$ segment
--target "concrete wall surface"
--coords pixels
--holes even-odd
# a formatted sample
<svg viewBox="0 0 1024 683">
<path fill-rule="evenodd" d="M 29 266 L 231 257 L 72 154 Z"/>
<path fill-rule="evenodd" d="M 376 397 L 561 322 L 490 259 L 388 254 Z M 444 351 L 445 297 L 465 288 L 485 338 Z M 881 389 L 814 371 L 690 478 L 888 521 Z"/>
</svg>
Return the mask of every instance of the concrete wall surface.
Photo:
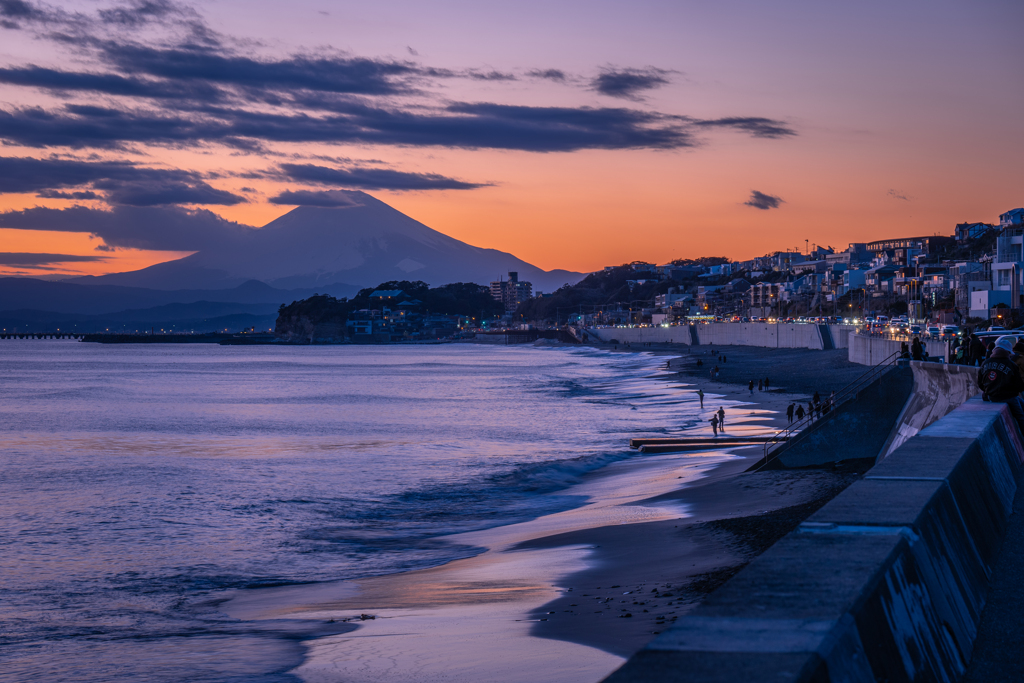
<svg viewBox="0 0 1024 683">
<path fill-rule="evenodd" d="M 972 651 L 992 569 L 1010 515 L 1024 451 L 1020 432 L 1005 406 L 972 399 L 919 432 L 770 549 L 766 551 L 606 679 L 610 683 L 640 682 L 741 683 L 752 681 L 836 683 L 936 681 L 953 683 L 965 672 Z"/>
<path fill-rule="evenodd" d="M 854 399 L 841 404 L 838 408 L 801 431 L 789 441 L 780 446 L 773 452 L 771 462 L 766 466 L 770 469 L 788 469 L 819 466 L 846 461 L 865 460 L 868 467 L 883 452 L 890 441 L 890 436 L 907 404 L 912 399 L 915 382 L 911 370 L 906 367 L 894 367 L 872 383 L 859 390 Z M 946 365 L 932 364 L 942 369 Z"/>
<path fill-rule="evenodd" d="M 825 348 L 818 325 L 805 324 L 729 323 L 706 323 L 690 326 L 686 325 L 676 325 L 665 327 L 603 328 L 586 328 L 585 332 L 605 342 L 616 340 L 620 343 L 667 343 L 692 344 L 691 328 L 696 332 L 698 344 L 706 346 L 721 346 L 738 345 L 771 348 L 801 348 L 820 349 Z M 834 348 L 844 348 L 853 326 L 839 325 L 824 326 L 829 330 Z"/>
<path fill-rule="evenodd" d="M 864 365 L 876 365 L 895 353 L 900 351 L 902 341 L 876 336 L 861 334 L 851 334 L 848 341 L 849 361 Z M 930 340 L 923 342 L 930 358 L 939 358 L 947 362 L 947 342 Z"/>
<path fill-rule="evenodd" d="M 909 439 L 980 392 L 977 382 L 979 368 L 966 366 L 916 361 L 911 361 L 909 365 L 913 373 L 914 386 L 912 394 L 903 409 L 884 451 L 880 456 L 884 458 Z"/>
</svg>

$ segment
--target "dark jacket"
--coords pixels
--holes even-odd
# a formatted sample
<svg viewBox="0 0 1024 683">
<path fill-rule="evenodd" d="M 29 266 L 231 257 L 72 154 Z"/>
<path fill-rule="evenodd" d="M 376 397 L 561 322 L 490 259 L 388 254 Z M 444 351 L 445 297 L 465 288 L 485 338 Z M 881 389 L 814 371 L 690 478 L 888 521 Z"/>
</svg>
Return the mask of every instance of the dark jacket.
<svg viewBox="0 0 1024 683">
<path fill-rule="evenodd" d="M 968 347 L 968 363 L 973 364 L 976 362 L 984 360 L 987 352 L 985 345 L 976 337 L 972 338 Z"/>
<path fill-rule="evenodd" d="M 980 368 L 978 376 L 978 385 L 982 390 L 984 398 L 993 401 L 1005 401 L 1019 395 L 1024 389 L 1024 381 L 1016 364 L 1008 357 L 1000 357 L 987 359 Z"/>
</svg>

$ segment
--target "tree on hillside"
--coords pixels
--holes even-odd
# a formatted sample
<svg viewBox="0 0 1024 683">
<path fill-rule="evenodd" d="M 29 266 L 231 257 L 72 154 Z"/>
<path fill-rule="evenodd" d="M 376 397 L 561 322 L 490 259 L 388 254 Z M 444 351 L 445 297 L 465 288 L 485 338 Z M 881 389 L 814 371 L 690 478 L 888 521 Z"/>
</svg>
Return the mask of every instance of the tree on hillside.
<svg viewBox="0 0 1024 683">
<path fill-rule="evenodd" d="M 575 285 L 565 285 L 548 297 L 531 299 L 521 304 L 516 314 L 528 320 L 547 320 L 554 321 L 574 311 L 590 312 L 596 307 L 605 307 L 620 303 L 627 307 L 632 303 L 642 306 L 643 302 L 652 301 L 655 296 L 668 290 L 674 283 L 667 281 L 648 281 L 642 284 L 637 281 L 637 274 L 629 264 L 592 273 Z"/>
</svg>

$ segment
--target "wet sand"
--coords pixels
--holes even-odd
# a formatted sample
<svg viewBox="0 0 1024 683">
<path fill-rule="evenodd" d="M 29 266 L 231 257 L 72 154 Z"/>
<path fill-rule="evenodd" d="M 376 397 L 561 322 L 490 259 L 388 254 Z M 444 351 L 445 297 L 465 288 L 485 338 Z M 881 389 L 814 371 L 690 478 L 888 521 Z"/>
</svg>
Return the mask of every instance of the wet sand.
<svg viewBox="0 0 1024 683">
<path fill-rule="evenodd" d="M 478 555 L 430 569 L 354 581 L 243 591 L 221 608 L 241 619 L 303 619 L 355 623 L 356 631 L 309 641 L 306 662 L 292 672 L 310 683 L 377 681 L 487 681 L 515 683 L 540 680 L 592 682 L 601 679 L 745 564 L 854 480 L 856 475 L 825 471 L 745 473 L 761 456 L 761 446 L 720 451 L 635 457 L 606 466 L 566 493 L 588 497 L 584 506 L 522 523 L 448 537 L 446 541 L 487 549 Z M 683 356 L 668 365 L 679 373 L 673 380 L 697 402 L 697 386 L 706 393 L 704 418 L 725 404 L 727 435 L 771 434 L 785 419 L 785 406 L 807 396 L 776 391 L 751 393 L 743 386 L 688 376 L 695 358 Z M 685 431 L 685 435 L 712 435 L 709 423 Z M 804 364 L 814 364 L 816 351 L 804 351 Z M 634 349 L 664 353 L 669 349 Z"/>
</svg>

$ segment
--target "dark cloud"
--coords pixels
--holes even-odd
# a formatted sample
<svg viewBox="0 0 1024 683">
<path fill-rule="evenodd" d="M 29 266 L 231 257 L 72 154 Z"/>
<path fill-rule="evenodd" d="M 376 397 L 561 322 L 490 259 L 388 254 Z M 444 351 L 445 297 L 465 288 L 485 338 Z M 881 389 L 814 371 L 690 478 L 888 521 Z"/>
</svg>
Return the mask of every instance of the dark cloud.
<svg viewBox="0 0 1024 683">
<path fill-rule="evenodd" d="M 729 117 L 711 120 L 698 120 L 693 123 L 697 126 L 707 128 L 728 128 L 749 133 L 754 137 L 763 138 L 777 138 L 796 135 L 795 131 L 787 126 L 783 122 L 761 117 Z"/>
<path fill-rule="evenodd" d="M 403 172 L 390 169 L 355 167 L 341 169 L 309 164 L 281 164 L 281 173 L 290 180 L 340 187 L 360 189 L 419 190 L 473 189 L 489 185 L 487 184 L 466 182 L 434 173 L 417 173 Z"/>
<path fill-rule="evenodd" d="M 178 207 L 147 207 L 119 206 L 106 210 L 76 206 L 66 209 L 36 208 L 0 213 L 0 227 L 7 228 L 88 233 L 100 238 L 109 247 L 180 251 L 194 251 L 214 246 L 232 245 L 248 234 L 253 228 L 226 220 L 207 210 L 188 210 Z"/>
<path fill-rule="evenodd" d="M 631 109 L 534 107 L 476 103 L 456 103 L 437 113 L 415 113 L 351 104 L 348 114 L 316 117 L 304 114 L 287 115 L 228 108 L 207 109 L 207 115 L 176 116 L 149 110 L 126 111 L 86 105 L 70 105 L 62 112 L 28 109 L 0 111 L 0 138 L 28 147 L 121 148 L 127 143 L 178 145 L 218 142 L 246 149 L 249 142 L 322 142 L 505 149 L 544 152 L 590 149 L 671 149 L 696 145 L 685 119 Z"/>
<path fill-rule="evenodd" d="M 470 78 L 478 80 L 497 81 L 513 81 L 518 80 L 514 74 L 493 70 L 485 72 L 471 70 L 465 73 Z"/>
<path fill-rule="evenodd" d="M 42 14 L 37 9 L 28 3 L 21 0 L 0 0 L 0 16 L 10 19 L 21 20 L 31 20 Z"/>
<path fill-rule="evenodd" d="M 156 21 L 161 21 L 173 16 L 184 15 L 194 16 L 193 12 L 184 9 L 174 3 L 164 0 L 137 0 L 118 7 L 100 9 L 98 13 L 100 20 L 105 23 L 118 25 L 129 28 L 138 28 Z"/>
<path fill-rule="evenodd" d="M 45 266 L 59 263 L 80 262 L 93 262 L 104 261 L 109 258 L 104 256 L 38 253 L 0 252 L 0 265 L 7 266 Z"/>
<path fill-rule="evenodd" d="M 420 70 L 414 63 L 378 60 L 358 57 L 310 57 L 296 56 L 279 60 L 259 60 L 248 57 L 229 54 L 210 48 L 159 48 L 109 41 L 102 45 L 102 54 L 105 60 L 126 73 L 146 75 L 180 81 L 199 81 L 261 89 L 307 90 L 341 93 L 387 95 L 408 92 L 411 88 L 400 79 L 420 76 Z"/>
<path fill-rule="evenodd" d="M 43 190 L 36 193 L 40 198 L 79 200 L 92 200 L 103 199 L 103 196 L 92 191 L 80 191 L 66 192 L 54 190 Z"/>
<path fill-rule="evenodd" d="M 102 161 L 96 162 L 67 159 L 42 159 L 11 157 L 0 157 L 0 193 L 17 193 L 36 192 L 40 197 L 57 198 L 94 199 L 99 197 L 92 191 L 64 193 L 58 190 L 87 186 L 105 193 L 104 197 L 109 203 L 136 206 L 149 206 L 184 203 L 193 204 L 230 205 L 246 201 L 241 197 L 212 187 L 197 173 L 176 169 L 158 169 L 142 167 L 123 161 Z"/>
<path fill-rule="evenodd" d="M 270 203 L 281 205 L 286 205 L 328 207 L 352 207 L 361 205 L 342 191 L 301 191 L 285 191 L 280 194 L 269 199 Z"/>
<path fill-rule="evenodd" d="M 539 78 L 562 82 L 566 81 L 567 77 L 563 71 L 556 69 L 546 69 L 542 70 L 533 70 L 526 72 L 529 77 Z"/>
<path fill-rule="evenodd" d="M 98 181 L 93 186 L 107 191 L 106 200 L 112 204 L 141 207 L 184 204 L 219 205 L 233 205 L 246 202 L 244 198 L 226 191 L 214 188 L 204 182 L 185 183 L 172 181 L 154 182 L 139 182 L 123 183 L 115 181 Z"/>
<path fill-rule="evenodd" d="M 108 73 L 68 72 L 30 65 L 18 68 L 0 68 L 0 83 L 58 91 L 84 91 L 117 96 L 162 99 L 197 100 L 205 102 L 217 102 L 227 97 L 223 91 L 209 84 L 194 82 L 187 83 L 164 80 L 148 80 Z"/>
<path fill-rule="evenodd" d="M 743 204 L 759 209 L 764 210 L 778 208 L 784 201 L 779 197 L 767 194 L 755 190 L 752 191 L 750 199 Z"/>
<path fill-rule="evenodd" d="M 605 68 L 591 83 L 593 89 L 604 95 L 618 98 L 636 100 L 642 92 L 660 87 L 669 83 L 667 76 L 672 72 L 654 67 L 648 67 L 641 69 L 625 69 Z"/>
</svg>

